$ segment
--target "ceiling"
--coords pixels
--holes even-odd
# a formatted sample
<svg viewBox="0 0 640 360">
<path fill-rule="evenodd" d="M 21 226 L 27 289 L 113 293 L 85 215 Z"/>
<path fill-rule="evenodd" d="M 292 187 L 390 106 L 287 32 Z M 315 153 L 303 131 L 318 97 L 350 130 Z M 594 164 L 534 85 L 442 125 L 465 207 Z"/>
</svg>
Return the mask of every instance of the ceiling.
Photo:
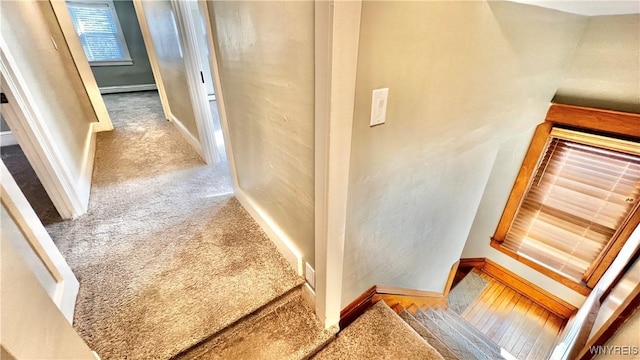
<svg viewBox="0 0 640 360">
<path fill-rule="evenodd" d="M 618 1 L 596 0 L 577 0 L 569 1 L 537 0 L 509 0 L 513 2 L 532 5 L 561 11 L 576 14 L 588 16 L 611 15 L 636 14 L 640 14 L 640 1 L 636 0 Z"/>
</svg>

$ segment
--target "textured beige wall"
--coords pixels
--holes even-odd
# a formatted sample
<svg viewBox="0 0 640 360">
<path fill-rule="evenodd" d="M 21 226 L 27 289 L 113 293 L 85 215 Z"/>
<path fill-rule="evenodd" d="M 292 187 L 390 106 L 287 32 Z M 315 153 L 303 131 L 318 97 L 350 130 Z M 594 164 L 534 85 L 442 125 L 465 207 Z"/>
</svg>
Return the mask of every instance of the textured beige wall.
<svg viewBox="0 0 640 360">
<path fill-rule="evenodd" d="M 554 101 L 561 103 L 631 112 L 640 113 L 640 14 L 627 15 L 591 17 L 569 69 L 567 75 L 561 84 Z"/>
<path fill-rule="evenodd" d="M 199 141 L 199 136 L 190 96 L 185 63 L 177 30 L 177 19 L 168 0 L 159 1 L 142 1 L 144 14 L 148 24 L 158 63 L 172 115 L 178 119 L 195 139 Z"/>
<path fill-rule="evenodd" d="M 442 291 L 452 264 L 460 258 L 501 145 L 515 135 L 529 130 L 542 120 L 573 53 L 586 22 L 585 18 L 534 7 L 506 2 L 367 2 L 363 4 L 352 144 L 349 199 L 347 221 L 342 303 L 346 305 L 373 284 L 396 286 L 431 291 Z M 386 124 L 372 128 L 368 126 L 371 103 L 371 90 L 389 86 L 389 95 Z M 483 234 L 482 243 L 489 246 L 489 234 Z M 505 185 L 509 190 L 514 179 L 509 179 Z"/>
<path fill-rule="evenodd" d="M 208 5 L 215 33 L 221 86 L 224 96 L 230 135 L 240 187 L 249 195 L 286 234 L 301 252 L 305 261 L 314 264 L 314 157 L 313 153 L 314 125 L 314 8 L 313 1 L 273 2 L 213 2 Z"/>
<path fill-rule="evenodd" d="M 0 299 L 2 306 L 0 310 L 0 320 L 2 324 L 2 330 L 0 341 L 3 357 L 8 353 L 12 357 L 18 359 L 95 359 L 89 348 L 58 309 L 10 241 L 7 237 L 3 236 L 0 239 L 1 268 Z M 1 210 L 4 214 L 6 210 L 3 205 Z"/>
<path fill-rule="evenodd" d="M 25 84 L 32 94 L 56 145 L 76 182 L 80 179 L 85 145 L 88 137 L 90 122 L 98 122 L 61 31 L 49 1 L 3 1 L 1 5 L 0 18 L 0 27 L 2 35 L 21 72 L 25 79 Z M 54 48 L 53 41 L 57 44 L 58 49 Z"/>
</svg>

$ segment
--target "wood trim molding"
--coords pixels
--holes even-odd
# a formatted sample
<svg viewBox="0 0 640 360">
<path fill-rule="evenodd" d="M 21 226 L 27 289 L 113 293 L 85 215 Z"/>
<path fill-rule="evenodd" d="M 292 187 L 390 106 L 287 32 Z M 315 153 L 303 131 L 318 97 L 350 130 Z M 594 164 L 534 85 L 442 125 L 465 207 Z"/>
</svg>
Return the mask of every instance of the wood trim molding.
<svg viewBox="0 0 640 360">
<path fill-rule="evenodd" d="M 340 329 L 343 329 L 357 318 L 371 306 L 380 300 L 384 301 L 395 310 L 400 309 L 406 309 L 414 314 L 418 310 L 426 310 L 427 308 L 434 307 L 447 308 L 447 296 L 453 283 L 458 268 L 462 260 L 458 260 L 452 266 L 442 293 L 387 286 L 373 286 L 367 290 L 343 309 L 340 313 L 340 319 L 339 323 Z"/>
<path fill-rule="evenodd" d="M 640 223 L 640 212 L 637 207 L 632 212 L 627 222 L 621 227 L 616 235 L 586 273 L 583 281 L 577 282 L 552 271 L 508 249 L 503 248 L 501 244 L 504 240 L 516 214 L 549 140 L 551 131 L 554 126 L 563 126 L 623 136 L 629 138 L 640 139 L 640 114 L 629 113 L 559 104 L 552 104 L 543 123 L 538 126 L 495 232 L 491 240 L 492 247 L 562 284 L 583 295 L 588 295 L 614 259 L 632 232 Z"/>
<path fill-rule="evenodd" d="M 537 304 L 543 307 L 558 316 L 564 319 L 569 319 L 578 309 L 574 306 L 552 294 L 496 263 L 489 259 L 485 259 L 485 264 L 480 270 L 491 277 L 530 299 Z"/>
<path fill-rule="evenodd" d="M 460 260 L 457 260 L 452 266 L 446 283 L 445 288 L 442 295 L 446 298 L 448 295 L 452 287 L 460 262 Z"/>
<path fill-rule="evenodd" d="M 372 299 L 372 305 L 378 301 L 382 300 L 391 307 L 398 305 L 413 313 L 417 312 L 417 310 L 421 310 L 425 311 L 429 308 L 442 308 L 446 309 L 447 305 L 447 298 L 442 295 L 444 294 L 434 293 L 429 293 L 433 295 L 417 296 L 413 296 L 398 290 L 398 293 L 391 294 L 383 293 L 376 293 Z"/>
<path fill-rule="evenodd" d="M 340 329 L 344 329 L 346 327 L 356 319 L 368 309 L 373 304 L 372 300 L 376 292 L 376 286 L 373 286 L 364 292 L 357 298 L 352 302 L 345 307 L 340 313 L 340 318 L 339 325 Z"/>
<path fill-rule="evenodd" d="M 486 258 L 463 258 L 459 260 L 458 270 L 459 269 L 464 270 L 472 268 L 482 269 L 484 267 Z"/>
<path fill-rule="evenodd" d="M 605 250 L 601 253 L 601 257 L 594 262 L 593 270 L 589 276 L 587 283 L 588 287 L 593 288 L 604 274 L 619 253 L 626 242 L 635 230 L 640 224 L 640 202 L 633 210 L 632 214 L 628 219 L 625 224 L 620 227 L 618 232 L 610 242 Z M 640 129 L 640 124 L 638 126 Z"/>
<path fill-rule="evenodd" d="M 367 290 L 341 311 L 339 324 L 340 329 L 344 329 L 367 310 L 371 306 L 381 300 L 394 309 L 406 309 L 414 312 L 419 309 L 424 310 L 431 307 L 439 307 L 446 308 L 446 297 L 441 293 L 385 286 L 373 286 Z"/>
<path fill-rule="evenodd" d="M 546 276 L 579 293 L 584 296 L 588 296 L 592 290 L 585 285 L 580 284 L 552 271 L 529 259 L 521 256 L 514 252 L 502 246 L 502 243 L 492 238 L 490 245 L 497 250 L 511 257 Z"/>
<path fill-rule="evenodd" d="M 546 122 L 537 126 L 532 140 L 514 184 L 493 237 L 497 242 L 503 242 L 520 205 L 529 185 L 530 180 L 533 176 L 538 166 L 539 160 L 547 145 L 553 124 Z"/>
<path fill-rule="evenodd" d="M 607 110 L 560 104 L 552 104 L 546 116 L 546 121 L 556 124 L 620 135 L 640 138 L 640 114 L 628 113 Z"/>
</svg>

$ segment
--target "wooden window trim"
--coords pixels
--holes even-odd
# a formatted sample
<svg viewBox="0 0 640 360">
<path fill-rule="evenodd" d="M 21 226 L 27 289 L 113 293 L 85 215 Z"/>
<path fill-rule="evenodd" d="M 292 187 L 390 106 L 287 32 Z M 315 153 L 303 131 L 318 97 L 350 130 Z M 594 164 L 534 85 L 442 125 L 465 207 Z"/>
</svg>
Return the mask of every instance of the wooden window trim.
<svg viewBox="0 0 640 360">
<path fill-rule="evenodd" d="M 615 237 L 611 241 L 600 257 L 594 261 L 593 266 L 587 271 L 588 279 L 580 283 L 574 281 L 550 270 L 502 246 L 504 240 L 525 195 L 530 182 L 538 167 L 541 156 L 550 140 L 550 135 L 554 126 L 566 127 L 618 136 L 640 140 L 640 114 L 636 114 L 559 104 L 552 104 L 547 114 L 545 121 L 536 128 L 533 138 L 506 204 L 495 232 L 491 240 L 491 246 L 507 255 L 574 290 L 583 295 L 588 295 L 597 282 L 615 258 L 626 241 L 633 231 L 640 223 L 640 212 L 638 204 L 634 209 L 627 222 L 621 226 Z"/>
</svg>

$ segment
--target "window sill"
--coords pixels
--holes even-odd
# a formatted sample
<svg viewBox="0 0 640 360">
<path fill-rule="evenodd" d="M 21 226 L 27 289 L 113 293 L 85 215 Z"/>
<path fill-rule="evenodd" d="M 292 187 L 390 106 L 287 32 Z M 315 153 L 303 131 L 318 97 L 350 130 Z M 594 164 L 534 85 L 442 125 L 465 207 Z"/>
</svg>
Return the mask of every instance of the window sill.
<svg viewBox="0 0 640 360">
<path fill-rule="evenodd" d="M 511 250 L 504 248 L 500 242 L 492 238 L 490 243 L 492 247 L 501 252 L 530 267 L 548 277 L 581 294 L 585 296 L 589 295 L 592 290 L 583 283 L 578 283 L 572 280 L 550 270 L 538 264 L 537 263 L 519 255 Z"/>
<path fill-rule="evenodd" d="M 90 61 L 89 63 L 91 67 L 100 66 L 128 66 L 133 65 L 133 61 L 131 60 L 116 60 L 114 61 Z"/>
</svg>

